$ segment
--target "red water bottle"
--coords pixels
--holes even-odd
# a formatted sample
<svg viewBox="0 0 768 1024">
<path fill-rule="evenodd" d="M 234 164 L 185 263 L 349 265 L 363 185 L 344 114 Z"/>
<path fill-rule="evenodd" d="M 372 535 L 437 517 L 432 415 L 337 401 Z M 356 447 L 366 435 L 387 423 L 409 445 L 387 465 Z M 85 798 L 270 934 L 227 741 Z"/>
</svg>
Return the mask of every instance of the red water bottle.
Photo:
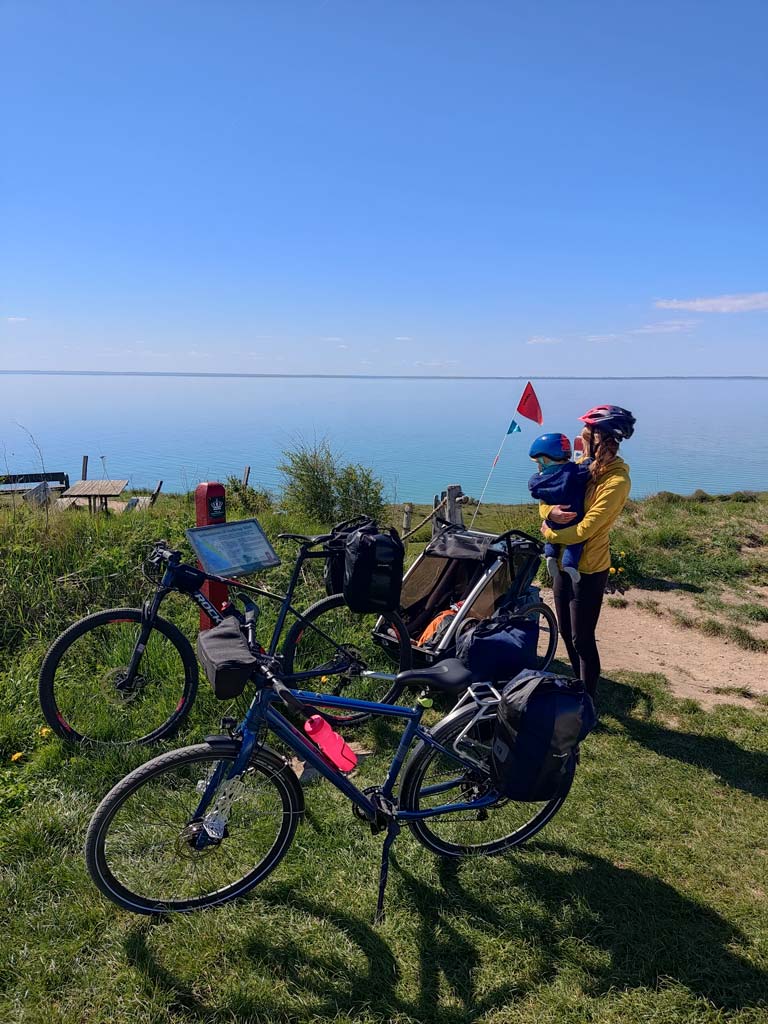
<svg viewBox="0 0 768 1024">
<path fill-rule="evenodd" d="M 332 763 L 342 771 L 350 771 L 357 766 L 357 756 L 344 740 L 342 736 L 335 732 L 327 721 L 321 715 L 314 715 L 304 722 L 304 730 Z"/>
</svg>

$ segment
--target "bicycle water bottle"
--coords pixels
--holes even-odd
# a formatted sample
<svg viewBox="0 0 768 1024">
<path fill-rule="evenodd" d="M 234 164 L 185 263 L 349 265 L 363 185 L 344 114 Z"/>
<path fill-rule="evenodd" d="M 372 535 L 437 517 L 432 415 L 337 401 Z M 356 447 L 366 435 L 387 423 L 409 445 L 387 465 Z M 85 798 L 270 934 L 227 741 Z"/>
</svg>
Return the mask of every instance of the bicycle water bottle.
<svg viewBox="0 0 768 1024">
<path fill-rule="evenodd" d="M 304 722 L 304 730 L 313 741 L 332 763 L 339 769 L 346 772 L 355 768 L 357 764 L 357 756 L 345 741 L 342 736 L 335 732 L 327 721 L 321 715 L 313 715 Z"/>
</svg>

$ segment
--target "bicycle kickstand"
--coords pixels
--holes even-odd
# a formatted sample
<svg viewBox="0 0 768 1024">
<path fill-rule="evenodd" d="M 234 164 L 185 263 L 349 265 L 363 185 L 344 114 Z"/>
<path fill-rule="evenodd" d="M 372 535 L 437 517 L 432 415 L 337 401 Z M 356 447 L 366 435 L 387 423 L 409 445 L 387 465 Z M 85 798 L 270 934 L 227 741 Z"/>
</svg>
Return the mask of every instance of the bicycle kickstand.
<svg viewBox="0 0 768 1024">
<path fill-rule="evenodd" d="M 374 919 L 374 925 L 382 924 L 385 916 L 384 909 L 384 896 L 388 877 L 390 849 L 400 832 L 400 826 L 398 822 L 393 820 L 387 825 L 387 833 L 383 843 L 376 913 Z"/>
</svg>

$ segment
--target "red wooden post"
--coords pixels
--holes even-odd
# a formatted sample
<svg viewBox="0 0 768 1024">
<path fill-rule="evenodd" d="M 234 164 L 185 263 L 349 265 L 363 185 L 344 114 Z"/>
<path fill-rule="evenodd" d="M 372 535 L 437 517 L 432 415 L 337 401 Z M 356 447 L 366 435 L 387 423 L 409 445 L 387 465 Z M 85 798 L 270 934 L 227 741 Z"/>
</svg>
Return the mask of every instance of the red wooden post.
<svg viewBox="0 0 768 1024">
<path fill-rule="evenodd" d="M 214 525 L 226 522 L 226 498 L 224 486 L 218 482 L 206 482 L 198 484 L 195 493 L 196 526 Z M 225 584 L 209 581 L 204 584 L 202 591 L 208 599 L 216 608 L 220 609 L 228 602 L 228 590 Z M 200 629 L 205 630 L 211 628 L 213 624 L 209 616 L 201 610 L 200 615 Z"/>
</svg>

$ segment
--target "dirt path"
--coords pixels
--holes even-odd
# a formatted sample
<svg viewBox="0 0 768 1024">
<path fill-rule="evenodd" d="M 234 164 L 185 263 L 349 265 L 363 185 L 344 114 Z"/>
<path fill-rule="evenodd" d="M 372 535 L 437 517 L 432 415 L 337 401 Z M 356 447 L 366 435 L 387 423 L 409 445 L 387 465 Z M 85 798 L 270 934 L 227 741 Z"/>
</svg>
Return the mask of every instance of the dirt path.
<svg viewBox="0 0 768 1024">
<path fill-rule="evenodd" d="M 644 673 L 660 673 L 667 677 L 676 696 L 693 698 L 707 708 L 719 703 L 730 703 L 755 708 L 760 702 L 748 696 L 749 692 L 757 696 L 768 696 L 768 655 L 743 649 L 734 643 L 718 637 L 707 636 L 696 629 L 682 627 L 669 618 L 669 613 L 678 612 L 695 619 L 704 617 L 689 595 L 679 592 L 655 593 L 651 595 L 659 610 L 656 614 L 637 606 L 637 601 L 649 598 L 642 592 L 633 591 L 626 595 L 628 606 L 621 609 L 604 604 L 597 632 L 604 675 L 623 670 Z M 557 656 L 568 660 L 562 641 Z M 752 628 L 755 635 L 764 631 Z"/>
</svg>

